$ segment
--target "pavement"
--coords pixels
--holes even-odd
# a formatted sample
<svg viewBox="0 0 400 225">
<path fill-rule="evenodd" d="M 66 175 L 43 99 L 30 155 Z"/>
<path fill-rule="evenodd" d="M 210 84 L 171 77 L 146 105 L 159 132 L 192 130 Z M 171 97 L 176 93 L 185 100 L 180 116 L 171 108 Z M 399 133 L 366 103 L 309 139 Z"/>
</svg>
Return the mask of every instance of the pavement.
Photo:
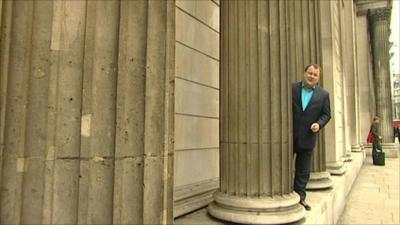
<svg viewBox="0 0 400 225">
<path fill-rule="evenodd" d="M 360 161 L 360 169 L 356 179 L 355 179 L 350 191 L 346 198 L 344 209 L 339 218 L 337 224 L 361 225 L 362 224 L 400 224 L 400 209 L 399 205 L 400 201 L 399 190 L 399 166 L 400 158 L 385 158 L 386 163 L 385 166 L 377 166 L 372 164 L 371 156 L 366 156 L 364 162 Z M 190 224 L 203 225 L 211 225 L 234 224 L 216 219 L 208 215 L 205 207 L 187 215 L 176 219 L 174 225 L 185 225 Z M 313 211 L 308 211 L 305 219 L 294 224 L 311 224 L 318 223 L 313 218 L 319 216 L 314 214 L 319 214 L 315 206 Z M 318 196 L 320 193 L 310 193 L 310 203 L 321 201 Z M 341 180 L 344 182 L 342 177 L 333 177 L 337 184 Z M 313 197 L 318 200 L 313 202 Z M 360 160 L 362 160 L 359 155 Z"/>
<path fill-rule="evenodd" d="M 337 224 L 400 224 L 400 209 L 399 205 L 400 201 L 399 190 L 400 189 L 399 182 L 399 158 L 385 158 L 385 166 L 377 166 L 372 164 L 372 158 L 367 156 L 348 196 L 345 208 Z"/>
</svg>

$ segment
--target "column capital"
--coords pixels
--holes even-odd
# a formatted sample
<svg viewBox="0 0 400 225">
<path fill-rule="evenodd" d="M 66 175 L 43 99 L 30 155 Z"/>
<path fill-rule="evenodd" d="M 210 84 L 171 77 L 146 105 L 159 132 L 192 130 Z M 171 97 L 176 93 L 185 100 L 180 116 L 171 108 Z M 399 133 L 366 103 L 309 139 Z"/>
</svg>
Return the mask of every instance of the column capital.
<svg viewBox="0 0 400 225">
<path fill-rule="evenodd" d="M 372 23 L 383 20 L 390 21 L 391 12 L 391 8 L 389 7 L 385 8 L 384 8 L 369 10 L 368 13 L 368 18 Z"/>
</svg>

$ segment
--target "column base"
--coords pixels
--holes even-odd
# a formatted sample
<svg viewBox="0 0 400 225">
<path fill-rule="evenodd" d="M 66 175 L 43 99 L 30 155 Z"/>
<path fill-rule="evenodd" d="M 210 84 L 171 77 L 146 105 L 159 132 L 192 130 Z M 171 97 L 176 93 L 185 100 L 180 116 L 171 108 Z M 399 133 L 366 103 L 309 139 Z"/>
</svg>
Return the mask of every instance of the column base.
<svg viewBox="0 0 400 225">
<path fill-rule="evenodd" d="M 345 173 L 347 169 L 345 165 L 342 161 L 336 161 L 338 162 L 331 163 L 327 163 L 326 168 L 327 166 L 327 171 L 332 175 L 336 175 L 340 176 L 344 174 Z"/>
<path fill-rule="evenodd" d="M 331 188 L 333 184 L 333 182 L 330 178 L 330 176 L 329 172 L 325 172 L 312 172 L 310 175 L 310 179 L 306 187 L 307 190 L 315 190 Z"/>
<path fill-rule="evenodd" d="M 362 150 L 362 146 L 358 144 L 354 145 L 352 145 L 351 148 L 351 152 L 361 152 Z"/>
<path fill-rule="evenodd" d="M 351 162 L 352 160 L 351 156 L 351 152 L 349 151 L 347 151 L 344 157 L 342 158 L 344 158 L 344 162 Z"/>
<path fill-rule="evenodd" d="M 222 220 L 238 223 L 247 224 L 284 224 L 294 222 L 302 219 L 305 215 L 305 208 L 299 204 L 300 197 L 294 192 L 281 196 L 253 198 L 247 197 L 241 197 L 225 194 L 217 191 L 214 195 L 214 201 L 208 207 L 208 211 L 212 216 Z"/>
</svg>

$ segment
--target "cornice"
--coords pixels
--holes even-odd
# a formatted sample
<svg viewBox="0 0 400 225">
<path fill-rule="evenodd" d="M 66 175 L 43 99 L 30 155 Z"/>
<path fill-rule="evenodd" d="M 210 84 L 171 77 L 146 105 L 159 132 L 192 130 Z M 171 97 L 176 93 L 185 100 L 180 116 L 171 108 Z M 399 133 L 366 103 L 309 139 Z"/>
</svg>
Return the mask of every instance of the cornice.
<svg viewBox="0 0 400 225">
<path fill-rule="evenodd" d="M 391 12 L 391 8 L 382 8 L 380 9 L 368 10 L 368 17 L 371 22 L 373 22 L 385 20 L 390 21 Z"/>
<path fill-rule="evenodd" d="M 368 11 L 377 9 L 386 8 L 391 8 L 392 2 L 394 0 L 354 0 L 355 5 L 357 13 L 358 16 L 367 15 L 368 13 Z"/>
</svg>

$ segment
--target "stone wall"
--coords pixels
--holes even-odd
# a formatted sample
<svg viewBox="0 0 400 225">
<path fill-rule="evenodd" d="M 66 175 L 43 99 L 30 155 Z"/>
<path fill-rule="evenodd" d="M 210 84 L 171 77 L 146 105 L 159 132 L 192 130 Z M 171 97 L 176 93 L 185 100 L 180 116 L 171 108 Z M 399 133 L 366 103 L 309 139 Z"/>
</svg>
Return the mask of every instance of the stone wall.
<svg viewBox="0 0 400 225">
<path fill-rule="evenodd" d="M 174 216 L 178 216 L 200 207 L 207 205 L 212 199 L 211 194 L 219 185 L 219 56 L 219 1 L 206 0 L 199 1 L 178 0 L 176 4 L 176 52 L 175 75 L 175 138 L 174 185 L 174 197 L 175 203 Z"/>
</svg>

